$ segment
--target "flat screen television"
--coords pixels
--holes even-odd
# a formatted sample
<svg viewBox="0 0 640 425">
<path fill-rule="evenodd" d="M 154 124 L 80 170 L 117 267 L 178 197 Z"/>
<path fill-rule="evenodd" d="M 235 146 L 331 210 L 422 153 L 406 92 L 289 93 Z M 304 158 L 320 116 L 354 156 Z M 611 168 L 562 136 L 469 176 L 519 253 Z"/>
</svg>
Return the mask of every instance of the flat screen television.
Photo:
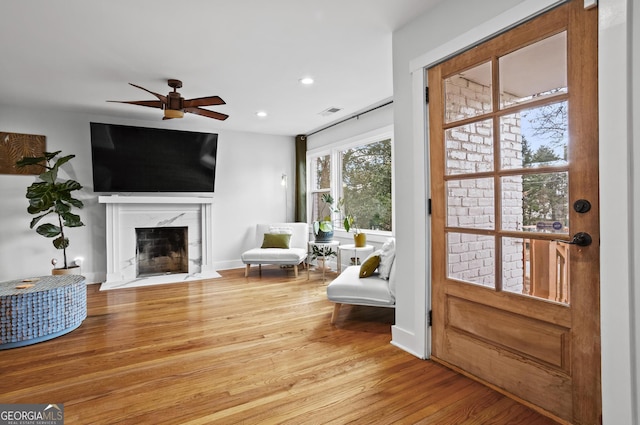
<svg viewBox="0 0 640 425">
<path fill-rule="evenodd" d="M 94 192 L 214 192 L 218 134 L 96 123 L 90 123 Z"/>
</svg>

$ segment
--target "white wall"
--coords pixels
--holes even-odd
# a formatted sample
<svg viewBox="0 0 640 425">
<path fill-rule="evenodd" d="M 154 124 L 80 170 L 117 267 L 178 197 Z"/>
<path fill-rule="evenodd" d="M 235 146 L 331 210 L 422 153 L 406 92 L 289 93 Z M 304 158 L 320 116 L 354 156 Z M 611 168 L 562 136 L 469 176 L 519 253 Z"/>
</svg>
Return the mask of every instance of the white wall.
<svg viewBox="0 0 640 425">
<path fill-rule="evenodd" d="M 603 419 L 605 424 L 639 424 L 638 408 L 640 404 L 638 358 L 638 343 L 640 339 L 640 319 L 637 312 L 640 305 L 640 291 L 635 286 L 640 270 L 640 230 L 636 220 L 640 213 L 640 173 L 637 168 L 640 163 L 640 114 L 638 105 L 640 78 L 638 71 L 640 58 L 638 30 L 640 23 L 640 8 L 632 8 L 633 0 L 599 0 L 599 64 L 601 255 L 601 296 Z M 414 91 L 422 89 L 415 83 L 423 77 L 411 76 L 411 62 L 422 60 L 427 53 L 442 52 L 456 40 L 470 36 L 474 29 L 500 16 L 502 12 L 545 7 L 547 0 L 495 0 L 479 2 L 468 0 L 449 0 L 393 33 L 396 180 L 399 184 L 396 193 L 396 220 L 398 280 L 396 319 L 393 335 L 394 343 L 418 355 L 427 353 L 424 300 L 428 300 L 428 226 L 423 225 L 427 220 L 422 200 L 427 187 L 424 183 L 427 172 L 424 130 L 424 116 L 415 102 Z M 475 32 L 479 41 L 483 35 Z"/>
<path fill-rule="evenodd" d="M 635 408 L 631 413 L 636 424 L 640 421 L 640 361 L 639 357 L 640 349 L 640 288 L 637 287 L 637 283 L 640 278 L 640 225 L 635 221 L 631 227 L 634 244 L 630 261 L 634 265 L 629 278 L 624 281 L 631 287 L 630 305 L 631 315 L 630 326 L 632 330 L 631 337 L 631 349 L 629 355 L 632 362 L 632 377 L 631 385 L 634 392 L 629 404 Z M 631 57 L 627 58 L 632 62 L 627 66 L 628 76 L 635 76 L 631 79 L 632 89 L 628 91 L 629 95 L 627 110 L 632 112 L 630 119 L 634 123 L 630 127 L 631 134 L 627 135 L 628 151 L 632 154 L 628 156 L 632 164 L 640 164 L 640 108 L 638 100 L 640 96 L 640 83 L 639 79 L 640 63 L 640 8 L 636 5 L 631 11 L 634 15 L 626 14 L 628 20 L 625 26 L 630 29 L 628 42 L 631 46 Z M 637 167 L 633 170 L 632 191 L 633 208 L 629 211 L 630 217 L 637 217 L 640 212 L 640 171 Z M 622 406 L 618 406 L 608 400 L 615 400 L 613 395 L 608 397 L 607 409 L 625 408 L 626 404 Z M 610 348 L 607 353 L 606 371 L 615 366 L 615 362 L 609 360 L 609 351 L 614 351 Z M 615 382 L 616 375 L 610 372 L 607 379 Z M 617 42 L 617 39 L 606 43 L 607 47 Z M 612 68 L 610 72 L 617 72 L 616 68 Z M 616 326 L 615 322 L 609 326 Z M 626 4 L 631 5 L 631 0 Z M 622 374 L 623 370 L 616 373 Z"/>
<path fill-rule="evenodd" d="M 67 250 L 69 258 L 84 257 L 82 269 L 89 282 L 99 282 L 106 276 L 105 205 L 97 203 L 97 195 L 92 190 L 90 135 L 90 121 L 140 126 L 211 132 L 219 133 L 216 177 L 213 212 L 214 250 L 214 266 L 218 269 L 241 267 L 240 253 L 251 246 L 254 240 L 252 232 L 257 222 L 285 221 L 285 192 L 280 183 L 282 173 L 293 176 L 294 154 L 294 138 L 290 137 L 226 131 L 223 124 L 195 116 L 188 116 L 179 121 L 135 121 L 46 109 L 21 109 L 0 107 L 0 130 L 10 132 L 46 135 L 47 151 L 62 150 L 63 154 L 77 155 L 64 170 L 70 172 L 85 188 L 77 195 L 86 205 L 79 212 L 86 226 L 69 229 L 70 246 Z M 0 175 L 0 191 L 2 198 L 0 209 L 0 281 L 50 273 L 52 258 L 62 259 L 62 252 L 55 249 L 50 241 L 28 228 L 32 217 L 26 211 L 28 203 L 25 197 L 26 188 L 35 180 L 35 176 Z M 290 187 L 288 193 L 288 217 L 292 217 L 292 192 Z"/>
<path fill-rule="evenodd" d="M 640 271 L 640 232 L 638 219 L 640 215 L 640 132 L 639 95 L 640 75 L 637 70 L 640 53 L 637 28 L 640 23 L 640 15 L 637 0 L 599 0 L 599 106 L 601 241 L 601 313 L 603 416 L 605 424 L 640 424 L 638 409 L 640 404 L 638 365 L 638 343 L 640 339 L 640 326 L 638 315 L 640 300 L 637 284 Z M 632 39 L 632 29 L 636 31 Z M 631 15 L 633 2 L 635 7 Z"/>
</svg>

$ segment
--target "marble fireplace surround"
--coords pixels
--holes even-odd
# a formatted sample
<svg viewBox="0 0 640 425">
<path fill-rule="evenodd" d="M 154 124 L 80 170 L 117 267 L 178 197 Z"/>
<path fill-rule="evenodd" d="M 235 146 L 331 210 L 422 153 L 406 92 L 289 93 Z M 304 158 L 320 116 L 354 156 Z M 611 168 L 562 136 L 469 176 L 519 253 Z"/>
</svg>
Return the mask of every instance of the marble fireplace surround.
<svg viewBox="0 0 640 425">
<path fill-rule="evenodd" d="M 212 212 L 213 198 L 207 197 L 149 196 L 129 196 L 111 195 L 109 196 L 99 196 L 99 203 L 106 203 L 106 226 L 107 272 L 105 284 L 111 287 L 123 287 L 128 284 L 147 285 L 214 278 L 219 276 L 213 268 Z M 153 276 L 137 277 L 136 264 L 136 227 L 175 227 L 184 226 L 188 227 L 188 273 L 179 273 Z"/>
</svg>

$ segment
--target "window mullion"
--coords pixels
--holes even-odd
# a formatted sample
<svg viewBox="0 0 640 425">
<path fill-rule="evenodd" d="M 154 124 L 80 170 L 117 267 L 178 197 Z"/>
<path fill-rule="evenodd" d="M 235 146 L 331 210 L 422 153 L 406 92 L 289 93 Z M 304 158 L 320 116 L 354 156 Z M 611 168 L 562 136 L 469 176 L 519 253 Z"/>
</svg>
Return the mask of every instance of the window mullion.
<svg viewBox="0 0 640 425">
<path fill-rule="evenodd" d="M 334 198 L 334 208 L 338 201 L 343 195 L 342 190 L 342 171 L 341 150 L 337 149 L 332 149 L 331 159 L 332 169 L 332 174 L 333 178 L 331 190 L 332 190 L 332 195 Z M 336 228 L 341 228 L 340 223 L 340 218 L 337 214 L 332 212 L 332 216 Z"/>
</svg>

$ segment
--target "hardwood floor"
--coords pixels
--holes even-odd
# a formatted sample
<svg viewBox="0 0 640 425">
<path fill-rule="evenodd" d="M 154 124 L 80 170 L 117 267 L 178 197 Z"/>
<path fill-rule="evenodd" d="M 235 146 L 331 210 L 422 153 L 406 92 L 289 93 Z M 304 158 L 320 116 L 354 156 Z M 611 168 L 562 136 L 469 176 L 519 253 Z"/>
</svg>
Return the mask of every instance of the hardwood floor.
<svg viewBox="0 0 640 425">
<path fill-rule="evenodd" d="M 433 362 L 421 360 L 390 344 L 393 309 L 344 306 L 334 328 L 329 323 L 333 305 L 327 299 L 320 273 L 312 273 L 309 282 L 304 272 L 296 279 L 291 271 L 264 265 L 261 278 L 255 269 L 247 279 L 243 269 L 221 271 L 222 279 L 100 292 L 98 284 L 88 286 L 88 316 L 79 329 L 56 339 L 26 347 L 0 351 L 0 403 L 64 403 L 65 424 L 482 424 L 551 424 L 555 422 L 482 385 Z"/>
</svg>

